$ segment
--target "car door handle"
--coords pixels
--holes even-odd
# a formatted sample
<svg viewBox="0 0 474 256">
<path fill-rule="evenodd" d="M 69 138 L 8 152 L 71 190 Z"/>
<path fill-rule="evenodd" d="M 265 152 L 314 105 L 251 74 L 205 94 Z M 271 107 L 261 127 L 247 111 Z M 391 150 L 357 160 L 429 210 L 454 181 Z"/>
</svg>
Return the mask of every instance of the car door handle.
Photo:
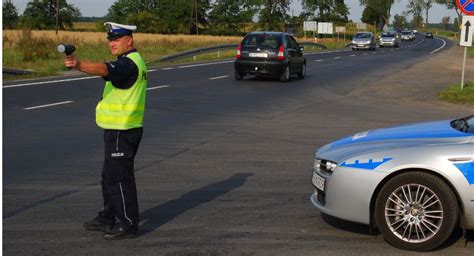
<svg viewBox="0 0 474 256">
<path fill-rule="evenodd" d="M 461 162 L 472 161 L 472 157 L 458 157 L 456 158 L 449 158 L 448 160 L 452 162 Z"/>
</svg>

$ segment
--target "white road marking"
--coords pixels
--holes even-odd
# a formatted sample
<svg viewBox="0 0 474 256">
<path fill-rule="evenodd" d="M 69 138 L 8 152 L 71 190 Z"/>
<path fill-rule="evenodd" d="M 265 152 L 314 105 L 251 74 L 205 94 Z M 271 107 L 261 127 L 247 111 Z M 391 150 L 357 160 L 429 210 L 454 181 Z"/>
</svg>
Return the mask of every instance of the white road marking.
<svg viewBox="0 0 474 256">
<path fill-rule="evenodd" d="M 146 89 L 147 91 L 150 90 L 158 89 L 171 87 L 168 85 L 161 85 L 163 86 L 159 86 L 151 87 Z"/>
<path fill-rule="evenodd" d="M 154 72 L 158 70 L 156 69 L 150 69 L 152 70 L 147 70 L 147 72 Z"/>
<path fill-rule="evenodd" d="M 172 70 L 175 68 L 173 67 L 168 67 L 166 68 L 161 69 L 163 70 Z"/>
<path fill-rule="evenodd" d="M 82 80 L 86 80 L 90 79 L 99 78 L 99 76 L 94 76 L 90 77 L 87 77 L 75 78 L 58 80 L 50 81 L 37 82 L 20 84 L 10 85 L 3 86 L 2 88 L 6 89 L 7 88 L 21 87 L 34 85 L 47 84 L 56 83 L 73 81 Z"/>
<path fill-rule="evenodd" d="M 226 78 L 230 76 L 226 75 L 225 76 L 221 76 L 209 78 L 209 80 L 213 80 Z"/>
<path fill-rule="evenodd" d="M 62 102 L 54 103 L 43 105 L 35 106 L 24 108 L 24 110 L 30 110 L 42 108 L 54 106 L 66 104 L 73 103 L 73 101 L 66 101 Z"/>
<path fill-rule="evenodd" d="M 445 47 L 446 43 L 446 41 L 440 38 L 435 37 L 436 39 L 441 40 L 443 41 L 443 45 L 439 48 L 429 53 L 432 54 L 440 50 Z"/>
<path fill-rule="evenodd" d="M 342 57 L 337 56 L 339 57 L 334 57 L 334 59 L 340 59 Z"/>
<path fill-rule="evenodd" d="M 367 55 L 367 53 L 362 54 L 365 55 Z"/>
<path fill-rule="evenodd" d="M 225 63 L 230 63 L 235 61 L 233 60 L 228 61 L 216 62 L 210 63 L 196 64 L 192 65 L 180 66 L 178 67 L 179 69 L 192 67 L 196 67 L 212 65 L 220 64 Z"/>
<path fill-rule="evenodd" d="M 354 54 L 349 56 L 354 57 L 357 55 Z"/>
<path fill-rule="evenodd" d="M 319 59 L 315 60 L 317 62 L 321 62 L 325 60 L 323 59 Z"/>
</svg>

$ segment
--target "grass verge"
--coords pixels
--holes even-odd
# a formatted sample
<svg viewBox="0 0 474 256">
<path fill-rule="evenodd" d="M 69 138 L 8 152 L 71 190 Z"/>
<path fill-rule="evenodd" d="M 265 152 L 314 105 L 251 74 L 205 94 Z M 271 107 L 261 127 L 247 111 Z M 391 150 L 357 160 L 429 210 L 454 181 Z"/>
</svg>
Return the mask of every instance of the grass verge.
<svg viewBox="0 0 474 256">
<path fill-rule="evenodd" d="M 469 81 L 464 87 L 462 91 L 459 84 L 453 85 L 447 88 L 446 88 L 438 93 L 438 98 L 441 100 L 452 103 L 463 104 L 474 104 L 474 81 Z"/>
</svg>

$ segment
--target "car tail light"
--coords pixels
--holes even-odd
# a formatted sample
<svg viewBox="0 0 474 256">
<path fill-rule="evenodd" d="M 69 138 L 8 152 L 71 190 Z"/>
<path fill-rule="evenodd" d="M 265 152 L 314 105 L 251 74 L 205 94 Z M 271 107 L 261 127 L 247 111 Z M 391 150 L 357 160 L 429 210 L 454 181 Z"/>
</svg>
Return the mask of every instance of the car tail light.
<svg viewBox="0 0 474 256">
<path fill-rule="evenodd" d="M 239 44 L 237 48 L 236 58 L 239 59 L 241 58 L 241 44 Z"/>
<path fill-rule="evenodd" d="M 280 45 L 278 52 L 277 59 L 281 61 L 285 60 L 284 49 L 283 43 L 282 45 Z"/>
</svg>

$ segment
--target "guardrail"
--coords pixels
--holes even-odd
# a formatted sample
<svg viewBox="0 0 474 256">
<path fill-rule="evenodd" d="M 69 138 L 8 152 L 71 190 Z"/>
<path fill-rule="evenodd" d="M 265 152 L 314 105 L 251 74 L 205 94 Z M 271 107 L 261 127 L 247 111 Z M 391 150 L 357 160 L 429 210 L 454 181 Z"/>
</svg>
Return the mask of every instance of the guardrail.
<svg viewBox="0 0 474 256">
<path fill-rule="evenodd" d="M 171 55 L 160 58 L 161 59 L 153 60 L 146 63 L 149 63 L 164 62 L 168 61 L 172 61 L 184 58 L 191 56 L 195 56 L 200 54 L 219 51 L 221 50 L 236 49 L 238 45 L 239 44 L 227 44 L 223 45 L 219 45 L 208 47 L 199 48 L 191 50 L 185 51 Z M 303 42 L 305 43 L 300 43 L 301 46 L 313 46 L 324 49 L 328 48 L 324 45 L 316 43 L 309 43 Z"/>
<path fill-rule="evenodd" d="M 36 71 L 30 70 L 15 69 L 11 68 L 2 68 L 2 72 L 3 74 L 14 75 L 27 75 L 32 73 Z"/>
<path fill-rule="evenodd" d="M 172 61 L 187 57 L 205 53 L 212 52 L 229 49 L 236 49 L 238 45 L 236 44 L 226 44 L 224 45 L 219 45 L 208 47 L 199 48 L 191 50 L 185 51 L 171 55 L 163 57 L 159 59 L 148 62 L 150 63 L 155 62 L 159 62 Z"/>
</svg>

